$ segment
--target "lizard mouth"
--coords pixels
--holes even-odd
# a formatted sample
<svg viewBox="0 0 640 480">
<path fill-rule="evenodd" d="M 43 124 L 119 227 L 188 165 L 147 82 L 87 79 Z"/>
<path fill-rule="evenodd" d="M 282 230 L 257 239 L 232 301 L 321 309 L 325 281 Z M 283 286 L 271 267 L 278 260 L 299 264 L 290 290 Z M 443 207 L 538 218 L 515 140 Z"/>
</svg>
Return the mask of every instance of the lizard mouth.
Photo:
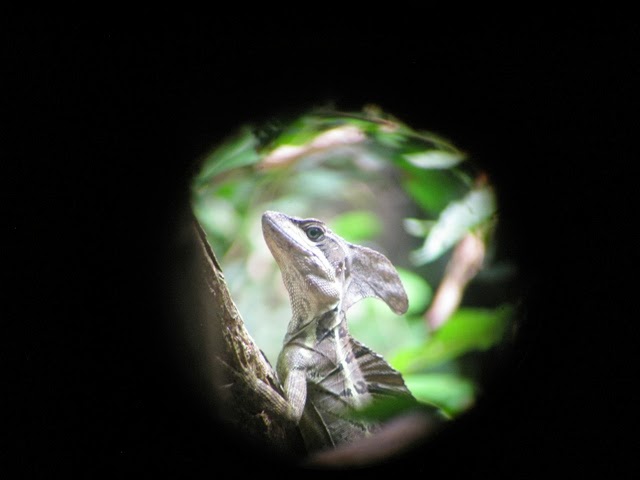
<svg viewBox="0 0 640 480">
<path fill-rule="evenodd" d="M 262 227 L 265 240 L 274 257 L 279 255 L 281 250 L 302 250 L 304 247 L 296 238 L 295 228 L 288 220 L 286 216 L 278 212 L 268 211 L 262 215 Z"/>
</svg>

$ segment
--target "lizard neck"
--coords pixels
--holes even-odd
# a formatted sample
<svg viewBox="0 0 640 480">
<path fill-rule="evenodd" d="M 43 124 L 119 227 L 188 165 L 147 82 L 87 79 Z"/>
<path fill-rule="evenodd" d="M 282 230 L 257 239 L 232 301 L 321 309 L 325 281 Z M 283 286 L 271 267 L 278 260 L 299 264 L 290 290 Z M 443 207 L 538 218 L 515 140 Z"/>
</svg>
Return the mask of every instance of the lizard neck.
<svg viewBox="0 0 640 480">
<path fill-rule="evenodd" d="M 284 341 L 285 344 L 295 339 L 307 345 L 313 345 L 320 342 L 326 335 L 338 326 L 342 322 L 346 320 L 345 313 L 341 308 L 341 304 L 339 302 L 335 307 L 320 313 L 313 313 L 303 310 L 293 309 L 293 318 L 289 323 L 286 335 Z"/>
</svg>

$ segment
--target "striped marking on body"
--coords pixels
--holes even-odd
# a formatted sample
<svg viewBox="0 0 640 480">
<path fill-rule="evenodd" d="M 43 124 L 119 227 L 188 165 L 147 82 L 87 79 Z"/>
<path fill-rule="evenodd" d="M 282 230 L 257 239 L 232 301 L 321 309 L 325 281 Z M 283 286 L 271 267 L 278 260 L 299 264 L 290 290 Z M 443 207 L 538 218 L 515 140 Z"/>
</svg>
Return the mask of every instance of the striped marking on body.
<svg viewBox="0 0 640 480">
<path fill-rule="evenodd" d="M 334 329 L 336 350 L 336 360 L 344 383 L 344 387 L 340 394 L 341 397 L 347 397 L 350 399 L 348 403 L 352 406 L 357 408 L 365 405 L 368 401 L 366 394 L 368 390 L 363 378 L 358 379 L 353 377 L 353 372 L 359 372 L 358 367 L 353 368 L 353 364 L 356 360 L 353 352 L 350 347 L 345 348 L 345 345 L 342 340 L 339 328 Z"/>
</svg>

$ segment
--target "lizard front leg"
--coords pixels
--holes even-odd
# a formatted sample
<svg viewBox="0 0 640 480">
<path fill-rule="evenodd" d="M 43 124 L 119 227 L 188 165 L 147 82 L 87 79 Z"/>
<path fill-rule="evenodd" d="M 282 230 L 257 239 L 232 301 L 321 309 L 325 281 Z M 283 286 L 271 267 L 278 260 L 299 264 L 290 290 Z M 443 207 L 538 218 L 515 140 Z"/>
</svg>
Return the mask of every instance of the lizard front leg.
<svg viewBox="0 0 640 480">
<path fill-rule="evenodd" d="M 291 419 L 298 423 L 302 417 L 307 397 L 307 370 L 309 366 L 309 359 L 306 351 L 296 346 L 285 346 L 278 359 L 277 369 L 278 375 L 284 390 L 285 396 L 290 406 L 291 412 Z"/>
<path fill-rule="evenodd" d="M 222 363 L 235 379 L 250 384 L 252 389 L 256 392 L 280 415 L 296 424 L 300 422 L 306 402 L 307 392 L 306 370 L 309 362 L 299 348 L 288 347 L 284 349 L 279 358 L 277 367 L 279 379 L 284 391 L 284 398 L 269 385 L 254 375 L 242 375 L 223 362 Z"/>
</svg>

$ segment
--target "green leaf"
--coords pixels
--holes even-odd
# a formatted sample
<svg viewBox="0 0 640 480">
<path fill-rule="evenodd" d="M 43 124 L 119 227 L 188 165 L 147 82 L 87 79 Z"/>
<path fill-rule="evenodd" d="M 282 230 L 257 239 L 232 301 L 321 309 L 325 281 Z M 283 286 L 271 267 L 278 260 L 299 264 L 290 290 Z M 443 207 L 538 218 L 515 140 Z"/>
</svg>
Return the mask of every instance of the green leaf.
<svg viewBox="0 0 640 480">
<path fill-rule="evenodd" d="M 360 210 L 352 210 L 344 213 L 335 217 L 331 222 L 331 230 L 346 240 L 353 243 L 360 243 L 374 238 L 379 235 L 382 230 L 382 224 L 378 217 L 372 212 Z"/>
<path fill-rule="evenodd" d="M 421 314 L 425 310 L 432 298 L 432 288 L 421 276 L 411 271 L 401 268 L 397 268 L 398 273 L 407 293 L 409 300 L 409 307 L 406 315 L 410 315 Z"/>
<path fill-rule="evenodd" d="M 322 133 L 323 125 L 319 123 L 317 119 L 313 117 L 302 117 L 289 126 L 286 130 L 281 133 L 273 143 L 271 147 L 276 148 L 285 145 L 299 146 L 307 143 L 320 133 Z"/>
<path fill-rule="evenodd" d="M 426 150 L 426 151 L 403 154 L 405 159 L 412 164 L 420 168 L 427 169 L 447 169 L 456 166 L 465 159 L 464 155 L 458 152 L 454 152 L 439 150 Z"/>
<path fill-rule="evenodd" d="M 502 338 L 513 313 L 513 309 L 511 305 L 506 304 L 495 309 L 469 308 L 462 308 L 455 312 L 447 322 L 438 330 L 421 346 L 404 349 L 395 355 L 391 362 L 399 371 L 408 373 L 421 371 L 454 359 L 466 353 L 473 351 L 484 351 L 497 344 Z"/>
<path fill-rule="evenodd" d="M 473 383 L 469 380 L 459 376 L 451 374 L 431 373 L 433 374 L 423 374 L 403 375 L 405 383 L 416 399 L 438 407 L 448 414 L 454 416 L 468 409 L 474 403 L 475 391 Z"/>
<path fill-rule="evenodd" d="M 399 131 L 393 131 L 385 132 L 379 128 L 373 132 L 373 138 L 378 142 L 380 146 L 385 147 L 396 150 L 402 148 L 406 142 L 407 138 L 403 132 Z"/>
<path fill-rule="evenodd" d="M 403 188 L 425 212 L 432 214 L 436 214 L 442 210 L 451 202 L 460 198 L 468 191 L 468 187 L 457 177 L 450 170 L 426 170 L 417 168 L 407 162 L 400 164 L 401 168 L 407 170 L 409 174 L 403 182 Z"/>
<path fill-rule="evenodd" d="M 256 148 L 258 141 L 249 128 L 245 127 L 236 135 L 221 145 L 208 155 L 203 162 L 203 166 L 199 174 L 196 179 L 196 185 L 200 186 L 210 181 L 219 174 L 232 169 L 257 163 L 260 159 L 260 155 L 257 153 Z"/>
<path fill-rule="evenodd" d="M 329 130 L 346 125 L 350 125 L 358 128 L 364 131 L 369 131 L 373 129 L 377 126 L 374 122 L 342 115 L 336 113 L 332 115 L 311 114 L 303 116 L 289 125 L 271 144 L 270 148 L 274 149 L 280 146 L 286 145 L 293 146 L 302 146 L 312 141 L 318 136 Z"/>
<path fill-rule="evenodd" d="M 436 220 L 423 220 L 412 218 L 405 218 L 403 221 L 403 225 L 407 233 L 412 236 L 425 238 L 436 223 Z"/>
<path fill-rule="evenodd" d="M 437 221 L 430 230 L 422 248 L 412 254 L 412 259 L 418 266 L 432 261 L 439 257 L 455 244 L 472 228 L 489 219 L 496 211 L 496 201 L 493 191 L 490 186 L 470 191 L 462 200 L 451 203 L 442 211 Z"/>
<path fill-rule="evenodd" d="M 391 397 L 389 398 L 377 398 L 362 408 L 351 412 L 350 417 L 356 419 L 360 419 L 381 421 L 385 421 L 415 407 L 415 402 L 411 398 L 397 397 Z"/>
</svg>

